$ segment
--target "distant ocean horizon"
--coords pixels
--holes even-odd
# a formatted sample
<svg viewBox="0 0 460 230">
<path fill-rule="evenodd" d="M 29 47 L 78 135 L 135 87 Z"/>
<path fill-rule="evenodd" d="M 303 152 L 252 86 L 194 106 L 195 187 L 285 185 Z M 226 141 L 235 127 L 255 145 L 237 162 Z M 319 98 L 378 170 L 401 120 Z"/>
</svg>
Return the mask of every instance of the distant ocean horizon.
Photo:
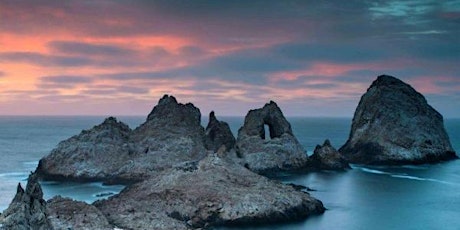
<svg viewBox="0 0 460 230">
<path fill-rule="evenodd" d="M 453 229 L 458 229 L 460 222 L 460 161 L 456 160 L 437 164 L 410 166 L 371 166 L 353 165 L 353 169 L 342 173 L 328 171 L 296 175 L 280 175 L 278 179 L 284 182 L 300 184 L 315 189 L 311 194 L 322 201 L 328 210 L 322 215 L 311 217 L 304 221 L 287 224 L 265 226 L 252 226 L 247 229 Z M 59 142 L 78 134 L 85 129 L 89 129 L 103 121 L 106 116 L 0 116 L 0 212 L 6 209 L 16 192 L 17 182 L 25 185 L 28 174 L 35 169 L 40 158 L 50 153 Z M 294 116 L 286 118 L 291 124 L 294 134 L 309 154 L 318 145 L 329 139 L 334 147 L 338 148 L 346 142 L 350 131 L 352 117 L 305 117 Z M 107 186 L 97 183 L 80 184 L 76 183 L 42 182 L 45 198 L 48 199 L 55 195 L 67 196 L 90 203 L 97 200 L 119 192 L 124 186 L 119 185 Z M 455 151 L 460 151 L 460 118 L 444 118 L 445 126 Z M 244 120 L 244 116 L 217 116 L 219 120 L 226 121 L 230 126 L 235 137 Z M 116 116 L 118 120 L 126 123 L 133 129 L 145 121 L 145 116 Z M 202 123 L 205 128 L 208 121 L 208 116 L 202 116 Z"/>
</svg>

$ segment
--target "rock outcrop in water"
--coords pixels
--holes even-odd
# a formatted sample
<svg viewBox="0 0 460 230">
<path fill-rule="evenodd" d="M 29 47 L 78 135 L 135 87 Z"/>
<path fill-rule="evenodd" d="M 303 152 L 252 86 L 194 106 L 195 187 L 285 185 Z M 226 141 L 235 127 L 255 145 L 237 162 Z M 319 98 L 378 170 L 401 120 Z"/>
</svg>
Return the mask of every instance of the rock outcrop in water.
<svg viewBox="0 0 460 230">
<path fill-rule="evenodd" d="M 269 173 L 279 171 L 301 170 L 307 165 L 308 158 L 305 151 L 293 134 L 290 124 L 285 118 L 280 109 L 275 102 L 271 101 L 262 108 L 249 111 L 245 118 L 244 125 L 239 129 L 236 144 L 236 150 L 237 154 L 243 161 L 245 166 L 251 170 L 260 173 Z M 265 125 L 267 125 L 269 130 L 269 134 L 265 134 Z"/>
<path fill-rule="evenodd" d="M 339 149 L 352 163 L 369 164 L 413 164 L 430 163 L 457 158 L 444 127 L 442 115 L 430 106 L 424 97 L 409 85 L 394 77 L 383 75 L 377 78 L 362 97 L 355 112 L 348 141 Z"/>
<path fill-rule="evenodd" d="M 37 172 L 43 179 L 51 180 L 102 181 L 118 183 L 125 182 L 129 183 L 145 179 L 156 172 L 184 162 L 202 159 L 206 153 L 204 145 L 204 130 L 200 123 L 201 115 L 199 109 L 189 103 L 184 105 L 177 102 L 174 97 L 165 95 L 153 109 L 144 123 L 132 131 L 128 126 L 114 118 L 107 118 L 103 123 L 66 140 L 62 142 L 47 156 L 40 160 Z"/>
<path fill-rule="evenodd" d="M 324 145 L 317 145 L 315 149 L 313 154 L 309 158 L 309 166 L 318 170 L 345 170 L 351 168 L 344 156 L 337 151 L 331 144 L 329 140 L 325 140 Z"/>
<path fill-rule="evenodd" d="M 50 219 L 53 225 L 59 228 L 74 227 L 104 229 L 114 226 L 126 229 L 184 229 L 233 224 L 266 223 L 293 220 L 324 212 L 322 203 L 306 193 L 256 174 L 246 168 L 257 172 L 300 169 L 306 165 L 307 159 L 305 152 L 292 133 L 291 127 L 276 104 L 272 102 L 257 110 L 250 111 L 239 133 L 238 154 L 242 157 L 237 159 L 234 148 L 235 140 L 227 124 L 216 119 L 214 113 L 210 113 L 210 121 L 206 130 L 200 125 L 201 115 L 199 109 L 190 104 L 179 104 L 174 97 L 165 95 L 154 108 L 144 123 L 134 130 L 113 118 L 106 119 L 102 124 L 60 143 L 52 153 L 41 160 L 36 171 L 42 178 L 54 180 L 98 180 L 113 182 L 129 182 L 127 187 L 121 193 L 106 200 L 96 202 L 94 206 L 58 197 L 49 201 Z M 270 127 L 270 139 L 265 140 L 264 123 Z"/>
<path fill-rule="evenodd" d="M 220 147 L 225 146 L 227 151 L 233 149 L 236 141 L 234 137 L 228 124 L 225 122 L 217 120 L 217 119 L 213 110 L 209 116 L 209 121 L 205 131 L 205 147 L 210 150 L 217 152 Z"/>
<path fill-rule="evenodd" d="M 321 213 L 325 210 L 321 202 L 313 198 L 306 193 L 300 191 L 296 191 L 293 187 L 269 180 L 252 172 L 228 159 L 218 157 L 215 153 L 209 155 L 201 161 L 176 168 L 166 170 L 143 182 L 133 185 L 107 200 L 99 201 L 95 204 L 107 217 L 113 225 L 126 229 L 182 229 L 197 228 L 221 225 L 266 223 L 301 219 L 311 215 Z"/>
<path fill-rule="evenodd" d="M 25 192 L 20 183 L 18 186 L 17 192 L 12 202 L 2 215 L 2 225 L 0 229 L 11 230 L 33 229 L 40 230 L 49 230 L 53 228 L 48 218 L 46 204 L 46 202 L 43 198 L 43 193 L 36 174 L 31 174 L 28 179 L 28 180 Z"/>
</svg>

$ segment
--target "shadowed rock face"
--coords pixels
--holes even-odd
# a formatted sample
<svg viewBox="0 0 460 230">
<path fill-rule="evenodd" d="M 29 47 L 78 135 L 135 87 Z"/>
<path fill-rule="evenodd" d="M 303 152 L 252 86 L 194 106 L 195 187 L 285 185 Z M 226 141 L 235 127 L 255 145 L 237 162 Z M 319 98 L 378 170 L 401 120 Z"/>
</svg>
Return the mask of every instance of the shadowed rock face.
<svg viewBox="0 0 460 230">
<path fill-rule="evenodd" d="M 11 230 L 33 229 L 40 230 L 48 230 L 53 228 L 47 217 L 47 212 L 46 203 L 43 197 L 43 193 L 36 174 L 31 174 L 28 179 L 28 181 L 25 192 L 19 183 L 17 192 L 12 202 L 2 215 L 3 225 L 0 229 Z"/>
<path fill-rule="evenodd" d="M 371 164 L 411 164 L 430 163 L 457 158 L 444 128 L 443 117 L 427 103 L 426 99 L 409 85 L 394 77 L 383 75 L 377 78 L 362 97 L 355 112 L 348 141 L 339 149 L 352 163 Z"/>
<path fill-rule="evenodd" d="M 351 168 L 348 163 L 344 156 L 339 153 L 331 144 L 329 140 L 325 140 L 322 146 L 321 145 L 317 145 L 312 156 L 309 157 L 309 167 L 319 170 L 343 170 Z"/>
<path fill-rule="evenodd" d="M 127 229 L 184 229 L 233 224 L 245 224 L 266 223 L 299 219 L 315 214 L 324 212 L 324 208 L 321 202 L 313 198 L 306 193 L 297 191 L 290 186 L 279 183 L 258 175 L 235 163 L 229 159 L 219 157 L 215 154 L 210 154 L 201 161 L 181 167 L 164 171 L 141 183 L 133 185 L 107 200 L 94 203 L 108 218 L 113 225 Z"/>
<path fill-rule="evenodd" d="M 103 123 L 66 140 L 62 142 L 47 156 L 40 160 L 37 172 L 42 178 L 49 180 L 105 181 L 115 183 L 128 183 L 142 180 L 154 173 L 184 162 L 202 159 L 206 153 L 204 145 L 204 130 L 200 123 L 201 116 L 199 109 L 189 103 L 184 105 L 177 102 L 174 97 L 165 95 L 153 109 L 144 123 L 134 130 L 130 129 L 125 123 L 119 122 L 114 118 L 107 118 Z"/>
<path fill-rule="evenodd" d="M 83 202 L 77 201 L 67 198 L 58 196 L 53 198 L 47 202 L 48 212 L 48 217 L 54 229 L 88 229 L 111 230 L 115 229 L 109 223 L 105 216 L 95 207 L 89 204 Z"/>
<path fill-rule="evenodd" d="M 217 152 L 219 148 L 223 145 L 225 146 L 227 151 L 229 151 L 234 148 L 235 142 L 235 138 L 232 133 L 228 124 L 225 122 L 217 120 L 217 119 L 213 110 L 209 116 L 209 121 L 205 131 L 205 145 L 207 149 L 212 151 Z"/>
<path fill-rule="evenodd" d="M 236 145 L 236 151 L 239 157 L 242 158 L 245 166 L 254 171 L 260 173 L 269 173 L 277 171 L 292 170 L 297 170 L 305 167 L 307 160 L 307 156 L 303 148 L 294 136 L 290 125 L 275 102 L 271 101 L 262 108 L 249 111 L 245 118 L 244 125 L 239 130 Z M 265 132 L 264 125 L 268 125 L 270 139 Z"/>
</svg>

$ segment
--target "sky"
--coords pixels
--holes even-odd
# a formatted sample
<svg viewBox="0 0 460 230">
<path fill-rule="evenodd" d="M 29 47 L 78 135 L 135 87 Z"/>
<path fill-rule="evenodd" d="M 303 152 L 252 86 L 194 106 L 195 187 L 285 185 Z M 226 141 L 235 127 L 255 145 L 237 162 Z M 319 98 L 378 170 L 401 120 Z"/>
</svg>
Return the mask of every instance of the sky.
<svg viewBox="0 0 460 230">
<path fill-rule="evenodd" d="M 460 117 L 460 0 L 448 1 L 427 0 L 349 1 L 336 0 L 326 1 L 309 0 L 297 1 L 209 1 L 199 0 L 125 1 L 119 0 L 109 1 L 1 0 L 0 5 L 0 115 L 139 115 L 146 116 L 164 94 L 174 95 L 181 103 L 191 102 L 199 107 L 204 117 L 213 109 L 217 116 L 244 116 L 249 109 L 259 108 L 271 100 L 276 101 L 286 116 L 311 116 L 352 117 L 360 98 L 376 77 L 382 74 L 392 75 L 410 84 L 425 96 L 430 104 L 447 118 Z"/>
</svg>

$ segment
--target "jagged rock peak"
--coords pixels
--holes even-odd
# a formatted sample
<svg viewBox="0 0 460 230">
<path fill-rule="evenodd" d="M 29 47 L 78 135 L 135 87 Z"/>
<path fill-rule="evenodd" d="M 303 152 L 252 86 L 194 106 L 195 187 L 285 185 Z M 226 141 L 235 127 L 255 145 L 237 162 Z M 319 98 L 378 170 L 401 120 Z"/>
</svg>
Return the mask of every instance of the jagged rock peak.
<svg viewBox="0 0 460 230">
<path fill-rule="evenodd" d="M 27 229 L 48 230 L 53 228 L 47 217 L 46 203 L 43 197 L 43 193 L 36 174 L 34 173 L 29 175 L 28 182 L 25 192 L 20 183 L 18 186 L 17 193 L 9 206 L 2 215 L 3 225 L 0 229 Z"/>
<path fill-rule="evenodd" d="M 211 111 L 209 117 L 209 121 L 205 131 L 205 136 L 204 141 L 206 149 L 211 150 L 215 152 L 219 150 L 223 146 L 225 146 L 226 151 L 233 149 L 236 141 L 227 122 L 217 120 L 214 111 Z"/>
<path fill-rule="evenodd" d="M 182 123 L 186 125 L 200 125 L 201 119 L 201 115 L 200 110 L 191 103 L 183 104 L 178 102 L 174 96 L 164 95 L 159 101 L 157 105 L 151 111 L 147 118 L 147 121 L 155 120 L 156 121 L 161 121 L 173 124 L 180 124 Z"/>
<path fill-rule="evenodd" d="M 26 194 L 30 196 L 31 198 L 36 199 L 38 200 L 43 199 L 43 192 L 38 180 L 38 175 L 35 173 L 31 173 L 28 178 L 28 182 L 25 190 Z"/>
<path fill-rule="evenodd" d="M 309 159 L 309 167 L 320 170 L 343 170 L 351 168 L 348 163 L 346 159 L 333 147 L 327 138 L 322 145 L 317 145 L 312 156 Z"/>
<path fill-rule="evenodd" d="M 418 92 L 408 84 L 394 77 L 386 75 L 381 75 L 374 81 L 360 100 L 355 112 L 348 141 L 339 149 L 352 163 L 371 164 L 413 164 L 430 163 L 457 158 L 444 127 L 442 115 L 429 105 L 423 95 Z"/>
<path fill-rule="evenodd" d="M 111 116 L 112 117 L 107 117 L 102 123 L 98 125 L 93 127 L 94 128 L 90 130 L 86 130 L 86 131 L 82 133 L 87 133 L 93 131 L 97 131 L 109 129 L 111 130 L 116 129 L 122 132 L 124 132 L 128 133 L 132 131 L 130 127 L 126 124 L 122 122 L 117 120 L 116 118 Z"/>
</svg>

